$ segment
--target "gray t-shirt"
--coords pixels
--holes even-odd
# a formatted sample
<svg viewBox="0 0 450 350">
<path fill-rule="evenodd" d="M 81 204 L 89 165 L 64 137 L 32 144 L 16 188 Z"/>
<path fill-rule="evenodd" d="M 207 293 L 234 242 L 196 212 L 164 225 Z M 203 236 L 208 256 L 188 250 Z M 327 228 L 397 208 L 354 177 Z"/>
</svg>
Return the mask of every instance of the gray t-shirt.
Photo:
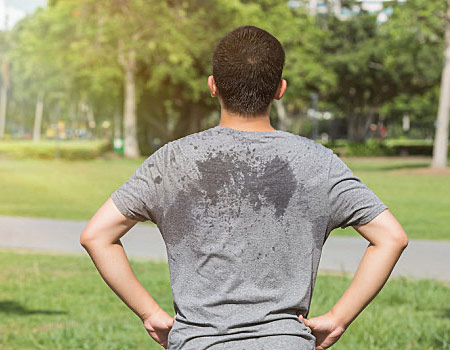
<svg viewBox="0 0 450 350">
<path fill-rule="evenodd" d="M 297 314 L 308 315 L 323 244 L 333 228 L 366 224 L 388 207 L 364 184 L 353 173 L 331 150 L 309 139 L 283 131 L 244 131 L 222 126 L 216 126 L 165 144 L 144 161 L 127 181 L 110 196 L 124 216 L 141 221 L 149 220 L 157 224 L 166 245 L 176 320 L 169 334 L 168 350 L 252 349 L 315 350 L 315 337 L 299 318 Z"/>
</svg>

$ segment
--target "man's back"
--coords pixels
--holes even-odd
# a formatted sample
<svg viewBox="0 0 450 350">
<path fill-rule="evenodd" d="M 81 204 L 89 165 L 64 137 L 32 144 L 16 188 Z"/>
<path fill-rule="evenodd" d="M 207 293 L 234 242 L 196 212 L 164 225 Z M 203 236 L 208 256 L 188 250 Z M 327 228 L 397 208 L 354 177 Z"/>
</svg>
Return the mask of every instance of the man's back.
<svg viewBox="0 0 450 350">
<path fill-rule="evenodd" d="M 217 126 L 168 143 L 147 158 L 128 181 L 112 194 L 112 199 L 124 215 L 141 220 L 151 220 L 157 224 L 166 243 L 176 318 L 169 335 L 168 350 L 209 349 L 315 349 L 315 338 L 298 316 L 308 314 L 323 242 L 333 228 L 367 223 L 387 207 L 366 187 L 360 182 L 330 150 L 308 139 L 283 131 L 245 131 L 222 126 Z"/>
</svg>

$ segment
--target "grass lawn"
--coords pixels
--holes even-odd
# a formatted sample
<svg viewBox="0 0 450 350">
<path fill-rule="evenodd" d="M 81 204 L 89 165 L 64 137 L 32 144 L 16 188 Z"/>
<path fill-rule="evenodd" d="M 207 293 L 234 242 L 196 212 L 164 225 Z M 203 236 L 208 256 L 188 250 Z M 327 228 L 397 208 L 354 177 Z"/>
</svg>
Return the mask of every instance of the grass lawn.
<svg viewBox="0 0 450 350">
<path fill-rule="evenodd" d="M 410 238 L 450 240 L 450 232 L 448 225 L 450 218 L 450 171 L 445 174 L 439 173 L 430 173 L 422 170 L 430 165 L 431 160 L 426 158 L 348 158 L 344 160 L 354 172 L 358 176 L 383 200 L 402 225 Z M 334 230 L 332 235 L 359 235 L 351 228 Z"/>
<path fill-rule="evenodd" d="M 84 161 L 42 160 L 25 159 L 21 160 L 0 159 L 0 215 L 44 217 L 67 219 L 88 220 L 115 189 L 116 189 L 128 178 L 144 159 L 137 160 L 115 159 L 100 159 Z M 404 227 L 410 238 L 443 239 L 450 239 L 448 227 L 450 208 L 450 175 L 424 173 L 417 170 L 430 164 L 429 158 L 349 158 L 345 160 L 354 171 L 388 206 Z M 344 230 L 336 229 L 331 235 L 357 235 L 353 228 Z"/>
<path fill-rule="evenodd" d="M 88 256 L 64 255 L 22 251 L 0 250 L 0 350 L 7 350 L 78 350 L 82 349 L 109 350 L 135 350 L 162 349 L 147 334 L 141 322 L 105 284 Z M 434 349 L 439 350 L 450 349 L 450 286 L 428 280 L 413 280 L 401 278 L 389 280 L 382 291 L 348 329 L 333 349 L 340 350 Z M 141 282 L 167 312 L 174 315 L 167 263 L 131 260 L 133 268 Z M 350 282 L 350 277 L 319 274 L 317 280 L 311 307 L 310 318 L 327 312 L 338 299 Z"/>
</svg>

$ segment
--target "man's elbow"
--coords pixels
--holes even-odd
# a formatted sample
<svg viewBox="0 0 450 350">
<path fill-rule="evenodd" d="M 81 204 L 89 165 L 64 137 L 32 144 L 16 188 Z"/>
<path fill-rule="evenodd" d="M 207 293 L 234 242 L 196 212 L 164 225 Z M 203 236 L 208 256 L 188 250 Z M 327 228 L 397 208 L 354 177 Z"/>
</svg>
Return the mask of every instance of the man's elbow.
<svg viewBox="0 0 450 350">
<path fill-rule="evenodd" d="M 95 235 L 93 232 L 86 230 L 84 230 L 80 236 L 80 240 L 79 240 L 82 247 L 83 247 L 86 249 L 92 246 L 97 240 Z"/>
<path fill-rule="evenodd" d="M 400 239 L 399 242 L 403 250 L 404 249 L 408 246 L 409 241 L 408 237 L 406 233 L 404 233 Z"/>
<path fill-rule="evenodd" d="M 396 232 L 397 233 L 391 235 L 390 240 L 390 244 L 393 245 L 401 250 L 403 250 L 408 246 L 409 240 L 407 235 L 405 231 L 401 230 L 402 231 Z"/>
</svg>

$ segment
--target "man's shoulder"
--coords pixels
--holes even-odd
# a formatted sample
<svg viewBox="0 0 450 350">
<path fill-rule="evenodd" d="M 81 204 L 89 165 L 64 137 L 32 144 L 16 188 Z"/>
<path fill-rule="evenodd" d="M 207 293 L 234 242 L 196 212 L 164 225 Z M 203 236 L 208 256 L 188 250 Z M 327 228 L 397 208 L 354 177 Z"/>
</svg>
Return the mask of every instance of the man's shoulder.
<svg viewBox="0 0 450 350">
<path fill-rule="evenodd" d="M 316 156 L 330 156 L 333 152 L 332 150 L 328 148 L 316 141 L 308 138 L 304 136 L 298 135 L 292 133 L 288 133 L 292 135 L 292 138 L 295 142 L 299 149 L 304 151 L 306 153 Z"/>
<path fill-rule="evenodd" d="M 160 159 L 167 162 L 171 161 L 178 155 L 182 153 L 190 153 L 195 152 L 204 145 L 204 141 L 211 135 L 210 128 L 202 131 L 196 132 L 167 142 L 162 145 L 157 149 L 153 153 L 149 158 L 153 158 Z"/>
<path fill-rule="evenodd" d="M 212 128 L 208 128 L 210 129 L 207 129 L 192 133 L 178 138 L 171 141 L 167 142 L 164 146 L 170 147 L 171 146 L 183 145 L 187 143 L 192 143 L 193 141 L 200 140 L 205 140 L 207 137 L 212 135 Z"/>
</svg>

